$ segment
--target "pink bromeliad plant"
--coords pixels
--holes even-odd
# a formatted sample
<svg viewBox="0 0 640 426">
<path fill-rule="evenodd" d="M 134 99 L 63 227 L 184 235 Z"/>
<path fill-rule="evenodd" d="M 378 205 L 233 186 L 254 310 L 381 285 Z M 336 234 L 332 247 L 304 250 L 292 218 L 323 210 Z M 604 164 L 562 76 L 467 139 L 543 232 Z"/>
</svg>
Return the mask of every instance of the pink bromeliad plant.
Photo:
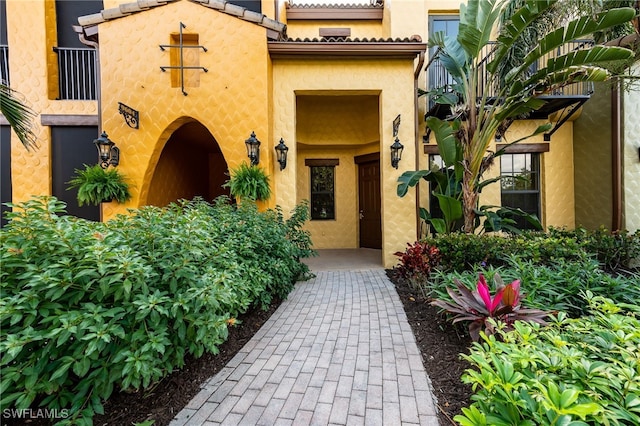
<svg viewBox="0 0 640 426">
<path fill-rule="evenodd" d="M 432 305 L 437 306 L 454 315 L 453 322 L 470 321 L 468 328 L 473 341 L 478 341 L 480 331 L 484 330 L 485 334 L 490 335 L 495 332 L 494 325 L 489 319 L 493 319 L 505 325 L 506 329 L 512 328 L 514 322 L 518 320 L 535 322 L 546 325 L 544 318 L 551 314 L 542 310 L 523 308 L 520 303 L 522 296 L 520 292 L 520 280 L 516 280 L 506 286 L 497 272 L 493 277 L 497 285 L 497 292 L 492 296 L 484 276 L 481 273 L 475 290 L 469 290 L 459 279 L 454 279 L 458 292 L 448 287 L 447 291 L 451 298 L 451 302 L 438 299 L 431 302 Z"/>
</svg>

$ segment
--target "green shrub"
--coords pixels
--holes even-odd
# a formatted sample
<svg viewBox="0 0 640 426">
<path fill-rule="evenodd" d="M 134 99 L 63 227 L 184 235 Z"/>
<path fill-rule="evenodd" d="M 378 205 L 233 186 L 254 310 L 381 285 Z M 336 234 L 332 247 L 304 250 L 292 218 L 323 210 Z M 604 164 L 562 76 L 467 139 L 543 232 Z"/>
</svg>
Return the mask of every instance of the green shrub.
<svg viewBox="0 0 640 426">
<path fill-rule="evenodd" d="M 52 409 L 68 409 L 76 424 L 89 424 L 94 413 L 102 413 L 102 403 L 116 388 L 129 389 L 147 388 L 173 370 L 183 366 L 186 353 L 198 357 L 206 351 L 214 353 L 227 336 L 227 325 L 236 322 L 233 318 L 253 305 L 266 306 L 276 297 L 285 297 L 292 288 L 296 278 L 308 270 L 299 260 L 305 253 L 304 234 L 300 229 L 305 217 L 304 206 L 297 207 L 293 218 L 286 222 L 277 210 L 260 213 L 251 202 L 237 209 L 221 198 L 214 206 L 199 200 L 172 204 L 166 208 L 146 207 L 106 223 L 95 223 L 61 214 L 65 205 L 52 197 L 42 197 L 13 206 L 12 221 L 0 232 L 1 253 L 0 346 L 2 375 L 0 408 L 27 408 L 34 404 Z"/>
<path fill-rule="evenodd" d="M 505 264 L 498 268 L 477 266 L 473 271 L 450 272 L 436 271 L 431 275 L 430 285 L 431 295 L 437 299 L 452 300 L 446 289 L 454 287 L 454 280 L 473 282 L 479 273 L 483 273 L 490 283 L 497 271 L 505 281 L 520 280 L 522 292 L 524 293 L 523 303 L 530 307 L 555 311 L 563 311 L 572 316 L 584 315 L 587 311 L 582 295 L 587 290 L 599 295 L 607 296 L 617 303 L 626 303 L 640 305 L 640 276 L 631 274 L 623 276 L 613 276 L 603 271 L 596 260 L 587 258 L 581 261 L 568 261 L 561 258 L 549 265 L 539 264 L 530 260 L 523 260 L 520 256 L 512 255 L 505 258 Z M 491 290 L 496 290 L 494 285 Z"/>
<path fill-rule="evenodd" d="M 509 254 L 515 254 L 524 259 L 528 259 L 537 263 L 550 264 L 560 259 L 573 260 L 582 260 L 589 257 L 587 251 L 574 238 L 567 236 L 548 236 L 542 233 L 534 232 L 524 232 L 521 234 L 508 236 L 492 235 L 485 234 L 481 235 L 457 233 L 439 235 L 425 240 L 429 244 L 436 246 L 442 253 L 441 268 L 447 271 L 455 271 L 472 270 L 477 267 L 490 265 L 496 267 L 504 265 Z"/>
<path fill-rule="evenodd" d="M 615 270 L 622 266 L 629 267 L 631 261 L 640 257 L 640 229 L 632 234 L 625 230 L 614 232 L 610 232 L 606 228 L 602 227 L 597 230 L 591 231 L 581 228 L 569 231 L 564 229 L 551 228 L 549 231 L 550 236 L 557 236 L 573 238 L 584 247 L 587 252 L 595 254 L 599 262 L 609 269 Z"/>
<path fill-rule="evenodd" d="M 505 264 L 506 257 L 516 255 L 521 258 L 548 265 L 562 260 L 573 261 L 582 261 L 590 257 L 597 259 L 603 267 L 609 270 L 615 270 L 622 266 L 628 267 L 632 259 L 640 257 L 640 230 L 630 235 L 626 230 L 613 234 L 603 228 L 596 231 L 588 231 L 582 228 L 570 231 L 551 228 L 547 234 L 539 232 L 525 232 L 515 235 L 503 236 L 492 234 L 479 235 L 458 233 L 437 235 L 423 241 L 436 247 L 442 252 L 441 267 L 449 271 L 459 271 L 472 269 L 482 264 L 497 267 Z"/>
<path fill-rule="evenodd" d="M 434 237 L 428 238 L 424 241 L 428 244 L 437 247 L 441 254 L 441 258 L 440 262 L 441 268 L 447 271 L 459 271 L 471 269 L 475 266 L 483 263 L 488 264 L 493 264 L 497 263 L 500 257 L 505 251 L 505 247 L 507 242 L 506 238 L 485 234 L 481 235 L 458 233 L 451 233 L 449 234 L 438 234 Z"/>
<path fill-rule="evenodd" d="M 549 327 L 542 327 L 537 324 L 517 322 L 514 330 L 509 332 L 499 331 L 497 336 L 484 337 L 484 342 L 474 344 L 469 355 L 463 355 L 474 368 L 468 369 L 463 377 L 464 382 L 471 384 L 475 393 L 472 397 L 473 403 L 454 419 L 463 426 L 502 425 L 640 425 L 640 359 L 637 354 L 640 343 L 640 323 L 637 312 L 624 312 L 610 300 L 588 294 L 591 315 L 577 319 L 568 319 L 562 315 Z"/>
</svg>

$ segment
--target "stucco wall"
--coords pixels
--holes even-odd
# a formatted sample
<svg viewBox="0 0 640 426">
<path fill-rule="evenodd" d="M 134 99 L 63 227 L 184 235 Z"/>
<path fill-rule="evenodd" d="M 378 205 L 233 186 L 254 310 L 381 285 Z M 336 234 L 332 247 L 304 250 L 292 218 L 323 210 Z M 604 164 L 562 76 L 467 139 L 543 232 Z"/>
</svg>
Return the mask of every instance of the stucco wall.
<svg viewBox="0 0 640 426">
<path fill-rule="evenodd" d="M 53 2 L 39 1 L 10 1 L 6 3 L 8 43 L 10 47 L 9 64 L 10 69 L 11 87 L 21 94 L 25 102 L 38 114 L 82 114 L 90 115 L 97 114 L 97 103 L 93 101 L 62 101 L 50 99 L 49 76 L 54 71 L 55 56 L 51 54 L 52 48 L 56 43 L 55 24 L 55 7 L 51 7 Z M 28 152 L 13 133 L 11 143 L 12 189 L 13 202 L 25 201 L 33 195 L 51 195 L 51 145 L 49 128 L 41 125 L 39 117 L 34 124 L 33 130 L 38 137 L 39 149 Z"/>
<path fill-rule="evenodd" d="M 637 83 L 630 91 L 624 93 L 624 130 L 623 163 L 624 175 L 623 179 L 624 193 L 623 224 L 626 229 L 632 232 L 640 229 L 640 118 L 640 88 Z M 640 63 L 637 62 L 633 68 L 633 73 L 640 76 Z"/>
<path fill-rule="evenodd" d="M 610 84 L 605 83 L 596 85 L 595 92 L 583 107 L 581 116 L 574 123 L 574 155 L 575 175 L 576 225 L 591 229 L 596 229 L 603 225 L 610 228 L 612 217 L 612 166 L 611 143 L 611 89 Z"/>
<path fill-rule="evenodd" d="M 261 143 L 261 166 L 266 168 L 270 175 L 273 171 L 273 142 L 269 125 L 269 59 L 264 28 L 259 26 L 190 2 L 183 1 L 151 9 L 144 12 L 104 23 L 99 26 L 101 44 L 103 117 L 103 127 L 121 149 L 120 171 L 126 174 L 134 183 L 133 198 L 128 204 L 108 204 L 103 206 L 103 218 L 108 218 L 129 208 L 146 203 L 154 171 L 165 143 L 174 131 L 182 125 L 195 119 L 206 127 L 217 142 L 230 169 L 247 160 L 244 141 L 254 130 Z M 177 15 L 186 26 L 185 33 L 196 33 L 200 44 L 208 48 L 207 52 L 199 52 L 199 64 L 209 70 L 201 73 L 199 87 L 186 87 L 187 96 L 182 95 L 180 87 L 172 87 L 170 73 L 161 71 L 160 66 L 170 65 L 170 52 L 160 50 L 159 44 L 170 44 L 171 36 L 179 31 Z M 140 111 L 140 130 L 128 128 L 118 111 L 118 102 L 122 102 Z"/>
<path fill-rule="evenodd" d="M 289 20 L 287 23 L 287 35 L 292 38 L 319 38 L 319 28 L 351 28 L 351 38 L 377 38 L 388 37 L 388 33 L 380 21 L 336 21 L 332 20 L 314 21 Z"/>
<path fill-rule="evenodd" d="M 413 92 L 413 61 L 403 60 L 377 61 L 374 66 L 369 62 L 353 60 L 277 60 L 273 62 L 274 100 L 273 133 L 278 140 L 281 136 L 287 141 L 298 140 L 295 121 L 290 118 L 296 116 L 296 94 L 319 94 L 337 91 L 349 91 L 342 94 L 358 94 L 379 95 L 379 122 L 381 169 L 383 259 L 385 267 L 392 266 L 396 261 L 393 252 L 406 248 L 406 243 L 416 238 L 415 194 L 399 199 L 396 194 L 397 179 L 405 166 L 415 164 L 414 133 L 414 98 L 406 95 Z M 299 194 L 297 184 L 301 171 L 299 165 L 294 163 L 282 172 L 275 174 L 276 203 L 284 207 L 285 211 L 292 208 L 297 199 L 293 194 Z M 392 121 L 400 113 L 402 117 L 399 136 L 405 147 L 400 169 L 396 170 L 390 166 L 390 147 L 393 142 L 392 133 Z M 298 148 L 291 143 L 289 153 L 290 158 L 296 158 Z"/>
</svg>

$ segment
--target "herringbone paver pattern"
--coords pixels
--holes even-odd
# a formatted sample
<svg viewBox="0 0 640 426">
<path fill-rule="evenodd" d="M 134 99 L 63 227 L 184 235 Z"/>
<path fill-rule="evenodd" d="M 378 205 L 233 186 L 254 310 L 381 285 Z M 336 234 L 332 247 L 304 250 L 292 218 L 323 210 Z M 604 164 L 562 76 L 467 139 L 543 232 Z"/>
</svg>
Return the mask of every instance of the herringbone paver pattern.
<svg viewBox="0 0 640 426">
<path fill-rule="evenodd" d="M 172 422 L 172 426 L 201 425 L 438 425 L 430 383 L 422 364 L 420 355 L 401 303 L 391 282 L 386 278 L 384 270 L 380 268 L 360 271 L 322 271 L 312 280 L 297 283 L 293 292 L 268 321 L 227 366 L 205 384 L 202 389 Z"/>
</svg>

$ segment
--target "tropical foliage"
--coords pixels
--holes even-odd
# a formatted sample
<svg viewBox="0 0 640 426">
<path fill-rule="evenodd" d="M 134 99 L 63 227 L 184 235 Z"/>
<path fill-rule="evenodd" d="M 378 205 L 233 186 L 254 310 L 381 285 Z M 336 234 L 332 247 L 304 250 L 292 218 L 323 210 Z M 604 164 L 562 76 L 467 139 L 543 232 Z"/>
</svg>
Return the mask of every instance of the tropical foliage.
<svg viewBox="0 0 640 426">
<path fill-rule="evenodd" d="M 90 166 L 86 165 L 84 170 L 76 169 L 73 177 L 68 183 L 70 189 L 77 188 L 77 199 L 80 206 L 87 204 L 98 205 L 103 202 L 117 201 L 119 203 L 126 203 L 131 197 L 129 186 L 124 175 L 115 168 L 110 168 L 104 169 L 99 165 Z"/>
<path fill-rule="evenodd" d="M 469 355 L 462 355 L 472 366 L 463 377 L 463 381 L 472 385 L 475 393 L 471 407 L 462 409 L 463 414 L 454 418 L 462 426 L 507 425 L 571 425 L 575 426 L 604 425 L 640 425 L 640 366 L 637 353 L 640 342 L 640 324 L 638 306 L 617 305 L 608 299 L 587 292 L 586 301 L 591 315 L 576 319 L 569 319 L 561 314 L 545 328 L 533 323 L 516 322 L 512 331 L 499 330 L 495 336 L 483 336 L 482 343 L 475 343 Z"/>
<path fill-rule="evenodd" d="M 263 169 L 256 165 L 249 165 L 243 162 L 237 167 L 230 171 L 231 175 L 230 179 L 224 186 L 229 188 L 232 195 L 239 199 L 246 199 L 254 201 L 265 201 L 269 199 L 271 195 L 271 190 L 269 177 Z"/>
<path fill-rule="evenodd" d="M 16 134 L 23 145 L 28 150 L 38 148 L 37 141 L 37 137 L 32 128 L 33 123 L 38 115 L 22 101 L 18 97 L 16 92 L 5 84 L 0 84 L 0 111 Z"/>
<path fill-rule="evenodd" d="M 515 321 L 531 321 L 546 325 L 545 319 L 550 313 L 536 309 L 529 309 L 521 307 L 520 280 L 516 280 L 506 286 L 497 272 L 494 276 L 497 289 L 495 295 L 491 296 L 484 274 L 480 274 L 475 290 L 469 290 L 459 279 L 454 279 L 458 292 L 448 287 L 447 291 L 452 301 L 448 301 L 436 299 L 431 304 L 441 308 L 453 316 L 453 323 L 464 321 L 470 321 L 468 327 L 469 333 L 474 341 L 478 341 L 482 330 L 487 335 L 495 334 L 496 325 L 507 330 L 512 329 Z"/>
<path fill-rule="evenodd" d="M 434 89 L 430 94 L 436 102 L 448 106 L 452 112 L 445 121 L 434 116 L 427 117 L 426 124 L 435 136 L 440 153 L 446 165 L 452 165 L 457 180 L 461 182 L 460 199 L 450 200 L 450 204 L 460 203 L 464 222 L 464 231 L 469 233 L 475 230 L 479 193 L 482 188 L 481 179 L 497 157 L 504 153 L 504 149 L 494 152 L 488 151 L 495 135 L 503 136 L 511 123 L 542 107 L 544 103 L 540 97 L 577 82 L 606 80 L 612 75 L 608 69 L 614 64 L 630 59 L 633 55 L 632 51 L 619 47 L 596 45 L 551 58 L 543 66 L 539 60 L 565 44 L 628 22 L 636 16 L 633 8 L 611 9 L 593 16 L 583 15 L 541 34 L 535 45 L 528 50 L 516 67 L 500 72 L 500 65 L 531 26 L 554 7 L 556 0 L 529 0 L 522 2 L 513 2 L 493 0 L 469 0 L 468 4 L 461 4 L 459 33 L 456 38 L 437 33 L 429 41 L 430 46 L 438 48 L 438 58 L 451 77 L 453 83 Z M 506 7 L 513 4 L 517 6 L 500 25 L 500 33 L 494 45 L 489 39 Z M 544 124 L 525 137 L 508 142 L 509 146 L 550 129 L 550 124 Z M 533 64 L 539 64 L 536 72 L 530 72 Z"/>
<path fill-rule="evenodd" d="M 395 272 L 402 278 L 408 280 L 414 289 L 422 289 L 421 283 L 427 281 L 433 269 L 437 267 L 440 263 L 441 253 L 436 247 L 424 242 L 417 241 L 413 244 L 408 244 L 404 252 L 399 251 L 393 254 L 399 258 L 399 265 L 395 268 Z"/>
</svg>

